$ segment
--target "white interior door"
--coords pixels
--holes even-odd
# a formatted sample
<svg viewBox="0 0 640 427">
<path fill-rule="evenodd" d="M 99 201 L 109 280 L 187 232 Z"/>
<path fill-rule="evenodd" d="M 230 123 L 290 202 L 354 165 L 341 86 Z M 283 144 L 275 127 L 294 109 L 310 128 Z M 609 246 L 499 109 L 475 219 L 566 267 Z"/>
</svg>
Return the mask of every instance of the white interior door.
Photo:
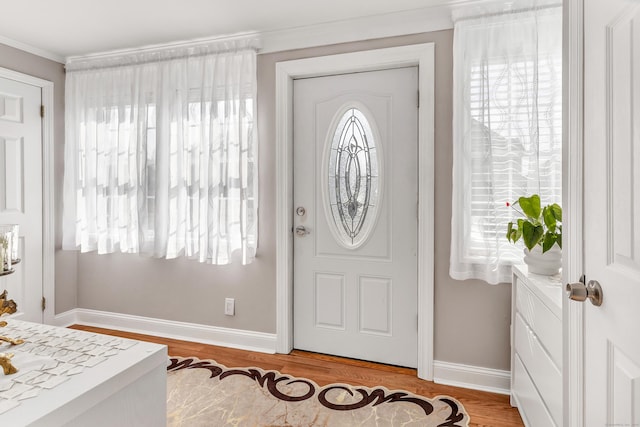
<svg viewBox="0 0 640 427">
<path fill-rule="evenodd" d="M 42 222 L 42 125 L 40 113 L 42 101 L 41 88 L 9 79 L 0 78 L 0 224 L 18 224 L 20 228 L 19 256 L 23 262 L 15 266 L 15 273 L 0 278 L 0 291 L 7 289 L 9 298 L 17 302 L 20 319 L 42 323 L 43 319 L 41 304 L 43 293 L 43 245 Z"/>
<path fill-rule="evenodd" d="M 417 158 L 418 76 L 416 67 L 294 80 L 294 348 L 411 367 L 417 366 Z"/>
<path fill-rule="evenodd" d="M 584 258 L 586 281 L 597 280 L 603 288 L 603 304 L 599 307 L 585 302 L 585 354 L 585 426 L 635 426 L 640 425 L 640 297 L 640 3 L 635 0 L 590 0 L 584 2 L 584 71 L 584 171 Z"/>
</svg>

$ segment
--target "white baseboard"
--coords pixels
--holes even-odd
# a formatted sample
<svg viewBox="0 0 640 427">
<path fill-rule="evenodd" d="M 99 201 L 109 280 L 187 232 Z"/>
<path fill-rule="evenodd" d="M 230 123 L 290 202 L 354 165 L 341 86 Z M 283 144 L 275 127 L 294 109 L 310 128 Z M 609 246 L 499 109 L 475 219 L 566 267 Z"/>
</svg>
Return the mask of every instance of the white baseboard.
<svg viewBox="0 0 640 427">
<path fill-rule="evenodd" d="M 56 315 L 54 319 L 54 325 L 67 327 L 72 324 L 100 327 L 175 339 L 265 353 L 275 353 L 276 345 L 276 335 L 272 334 L 219 327 L 153 318 L 117 313 L 78 308 Z"/>
<path fill-rule="evenodd" d="M 434 382 L 438 384 L 448 385 L 490 392 L 508 395 L 510 395 L 510 371 L 506 371 L 440 361 L 434 361 Z"/>
<path fill-rule="evenodd" d="M 73 309 L 59 314 L 56 314 L 53 319 L 52 325 L 60 327 L 67 327 L 77 323 L 77 312 L 76 314 L 77 309 Z"/>
<path fill-rule="evenodd" d="M 272 354 L 276 352 L 276 334 L 264 333 L 152 318 L 125 314 L 78 308 L 56 315 L 54 319 L 54 325 L 64 327 L 74 324 L 99 327 L 152 335 L 169 338 Z M 434 361 L 434 383 L 448 385 L 496 393 L 510 395 L 510 372 L 506 371 L 440 361 Z"/>
</svg>

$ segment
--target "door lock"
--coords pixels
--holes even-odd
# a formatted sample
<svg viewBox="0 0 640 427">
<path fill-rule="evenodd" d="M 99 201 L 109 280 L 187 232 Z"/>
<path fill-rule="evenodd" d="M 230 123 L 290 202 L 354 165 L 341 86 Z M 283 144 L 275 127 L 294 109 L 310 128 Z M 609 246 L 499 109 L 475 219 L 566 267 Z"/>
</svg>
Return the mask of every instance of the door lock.
<svg viewBox="0 0 640 427">
<path fill-rule="evenodd" d="M 296 234 L 299 236 L 304 236 L 311 233 L 303 226 L 297 226 L 295 229 Z"/>
<path fill-rule="evenodd" d="M 296 214 L 299 216 L 304 216 L 306 212 L 305 208 L 301 206 L 296 208 Z"/>
</svg>

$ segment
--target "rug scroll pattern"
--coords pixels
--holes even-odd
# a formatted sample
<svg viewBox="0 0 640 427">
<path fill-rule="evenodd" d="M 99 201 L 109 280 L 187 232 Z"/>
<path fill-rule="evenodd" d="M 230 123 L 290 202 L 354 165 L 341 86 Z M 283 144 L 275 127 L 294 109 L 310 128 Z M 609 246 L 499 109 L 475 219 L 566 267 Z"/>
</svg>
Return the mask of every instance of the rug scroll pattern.
<svg viewBox="0 0 640 427">
<path fill-rule="evenodd" d="M 467 427 L 470 420 L 461 403 L 449 396 L 437 396 L 431 399 L 405 391 L 391 390 L 381 386 L 372 388 L 342 384 L 332 384 L 322 387 L 309 379 L 292 377 L 276 371 L 266 371 L 256 367 L 240 368 L 228 368 L 212 360 L 171 357 L 168 366 L 168 404 L 169 426 L 206 426 L 210 425 L 261 426 L 393 426 Z"/>
</svg>

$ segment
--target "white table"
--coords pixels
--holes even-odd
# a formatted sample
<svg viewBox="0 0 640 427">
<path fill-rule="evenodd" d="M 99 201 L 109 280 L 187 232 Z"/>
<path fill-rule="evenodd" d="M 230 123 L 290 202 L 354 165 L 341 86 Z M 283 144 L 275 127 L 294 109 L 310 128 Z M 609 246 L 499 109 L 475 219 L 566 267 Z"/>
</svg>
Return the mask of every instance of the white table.
<svg viewBox="0 0 640 427">
<path fill-rule="evenodd" d="M 0 371 L 0 425 L 16 427 L 23 426 L 38 426 L 49 427 L 62 426 L 95 427 L 120 426 L 166 426 L 166 379 L 167 351 L 166 346 L 16 320 L 9 318 L 7 327 L 0 329 L 0 334 L 25 339 L 25 344 L 10 347 L 6 344 L 0 345 L 0 352 L 11 352 L 15 354 L 12 362 L 20 371 L 7 377 Z"/>
</svg>

